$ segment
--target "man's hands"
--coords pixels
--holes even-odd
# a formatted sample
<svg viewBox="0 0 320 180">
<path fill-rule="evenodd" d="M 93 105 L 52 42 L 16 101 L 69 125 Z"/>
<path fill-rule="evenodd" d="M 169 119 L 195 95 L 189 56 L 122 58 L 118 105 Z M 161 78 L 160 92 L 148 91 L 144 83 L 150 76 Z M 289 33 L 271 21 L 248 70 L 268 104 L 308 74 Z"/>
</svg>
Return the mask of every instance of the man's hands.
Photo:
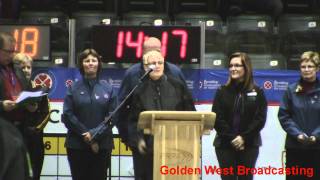
<svg viewBox="0 0 320 180">
<path fill-rule="evenodd" d="M 5 100 L 2 102 L 3 104 L 4 111 L 8 112 L 14 110 L 12 109 L 16 108 L 17 103 L 14 102 L 16 101 L 9 100 Z"/>
<path fill-rule="evenodd" d="M 138 149 L 141 154 L 145 154 L 146 152 L 146 144 L 145 140 L 141 138 L 140 140 L 139 138 L 138 145 Z"/>
<path fill-rule="evenodd" d="M 7 112 L 11 111 L 17 107 L 17 103 L 15 101 L 9 100 L 5 100 L 1 103 L 3 103 L 3 107 L 6 112 Z M 28 104 L 26 105 L 26 109 L 30 112 L 35 112 L 38 108 L 38 104 L 36 103 L 31 103 L 33 104 Z"/>
<path fill-rule="evenodd" d="M 239 135 L 231 141 L 231 145 L 238 151 L 244 150 L 245 146 L 244 147 L 245 142 L 243 138 Z"/>
</svg>

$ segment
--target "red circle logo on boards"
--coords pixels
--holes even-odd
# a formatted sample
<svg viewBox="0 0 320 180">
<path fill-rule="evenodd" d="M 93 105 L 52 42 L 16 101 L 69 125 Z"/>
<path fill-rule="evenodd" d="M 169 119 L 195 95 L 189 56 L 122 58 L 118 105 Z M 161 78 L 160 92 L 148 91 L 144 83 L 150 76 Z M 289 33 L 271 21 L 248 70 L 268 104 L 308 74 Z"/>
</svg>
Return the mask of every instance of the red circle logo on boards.
<svg viewBox="0 0 320 180">
<path fill-rule="evenodd" d="M 66 87 L 70 87 L 73 83 L 73 80 L 69 79 L 65 81 L 65 83 Z"/>
<path fill-rule="evenodd" d="M 264 86 L 265 89 L 271 89 L 272 87 L 273 86 L 271 81 L 265 81 L 263 86 Z"/>
<path fill-rule="evenodd" d="M 40 73 L 38 74 L 34 77 L 34 81 L 36 86 L 41 86 L 41 87 L 45 86 L 49 88 L 52 88 L 53 83 L 52 79 L 49 74 L 44 73 Z"/>
</svg>

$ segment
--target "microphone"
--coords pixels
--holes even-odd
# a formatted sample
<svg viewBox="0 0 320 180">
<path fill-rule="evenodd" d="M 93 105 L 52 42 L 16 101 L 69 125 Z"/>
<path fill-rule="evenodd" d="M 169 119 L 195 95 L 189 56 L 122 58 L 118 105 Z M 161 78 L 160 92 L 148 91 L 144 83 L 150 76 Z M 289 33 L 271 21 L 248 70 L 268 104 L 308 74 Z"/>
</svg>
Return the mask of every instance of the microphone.
<svg viewBox="0 0 320 180">
<path fill-rule="evenodd" d="M 157 67 L 153 64 L 149 64 L 151 65 L 148 65 L 148 69 L 146 70 L 145 74 L 142 75 L 139 80 L 142 81 Z"/>
</svg>

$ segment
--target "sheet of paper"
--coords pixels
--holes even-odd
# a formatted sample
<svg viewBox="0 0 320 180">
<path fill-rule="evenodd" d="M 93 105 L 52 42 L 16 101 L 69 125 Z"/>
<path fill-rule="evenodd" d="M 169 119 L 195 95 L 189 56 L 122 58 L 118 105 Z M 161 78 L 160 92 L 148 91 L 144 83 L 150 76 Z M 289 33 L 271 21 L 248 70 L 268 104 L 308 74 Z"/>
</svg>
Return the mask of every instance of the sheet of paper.
<svg viewBox="0 0 320 180">
<path fill-rule="evenodd" d="M 19 96 L 16 100 L 16 101 L 14 102 L 19 103 L 27 99 L 32 98 L 40 97 L 45 95 L 48 93 L 44 93 L 41 91 L 32 92 L 28 91 L 25 91 L 21 92 Z"/>
</svg>

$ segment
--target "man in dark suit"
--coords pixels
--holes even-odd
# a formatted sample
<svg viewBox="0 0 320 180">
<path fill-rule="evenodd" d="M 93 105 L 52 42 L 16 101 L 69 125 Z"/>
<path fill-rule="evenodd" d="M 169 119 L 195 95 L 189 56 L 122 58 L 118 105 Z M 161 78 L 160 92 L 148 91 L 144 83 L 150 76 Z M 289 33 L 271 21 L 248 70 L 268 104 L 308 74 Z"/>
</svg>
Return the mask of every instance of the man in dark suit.
<svg viewBox="0 0 320 180">
<path fill-rule="evenodd" d="M 21 180 L 27 179 L 26 175 L 29 173 L 28 164 L 23 159 L 27 160 L 23 139 L 18 131 L 23 132 L 23 124 L 27 118 L 27 113 L 36 111 L 37 105 L 30 104 L 23 107 L 18 106 L 15 100 L 21 91 L 31 89 L 31 83 L 27 80 L 19 67 L 15 67 L 13 63 L 13 57 L 15 53 L 15 49 L 16 41 L 11 34 L 0 32 L 0 116 L 1 120 L 0 135 L 1 143 L 5 143 L 0 145 L 0 164 L 0 179 Z M 17 171 L 21 167 L 26 167 L 20 171 Z M 11 154 L 13 158 L 9 158 Z M 14 126 L 10 125 L 11 122 Z M 2 121 L 8 121 L 8 123 Z M 10 165 L 11 162 L 14 165 Z M 20 178 L 25 176 L 26 178 Z M 14 168 L 13 170 L 9 168 Z M 14 128 L 18 128 L 18 130 Z"/>
<path fill-rule="evenodd" d="M 136 63 L 126 70 L 125 74 L 120 87 L 118 94 L 118 103 L 122 102 L 129 93 L 139 82 L 140 77 L 145 73 L 144 64 L 142 60 L 141 63 Z M 128 121 L 127 116 L 130 109 L 131 97 L 125 104 L 120 110 L 117 117 L 117 127 L 119 131 L 120 136 L 123 142 L 127 144 L 128 136 L 128 131 L 127 127 L 128 125 Z M 186 86 L 185 78 L 182 72 L 179 67 L 169 62 L 165 61 L 164 66 L 164 72 L 168 75 L 170 75 L 175 78 L 179 80 Z M 161 42 L 158 38 L 154 37 L 150 37 L 144 41 L 143 48 L 143 55 L 150 51 L 155 50 L 161 52 Z"/>
</svg>

